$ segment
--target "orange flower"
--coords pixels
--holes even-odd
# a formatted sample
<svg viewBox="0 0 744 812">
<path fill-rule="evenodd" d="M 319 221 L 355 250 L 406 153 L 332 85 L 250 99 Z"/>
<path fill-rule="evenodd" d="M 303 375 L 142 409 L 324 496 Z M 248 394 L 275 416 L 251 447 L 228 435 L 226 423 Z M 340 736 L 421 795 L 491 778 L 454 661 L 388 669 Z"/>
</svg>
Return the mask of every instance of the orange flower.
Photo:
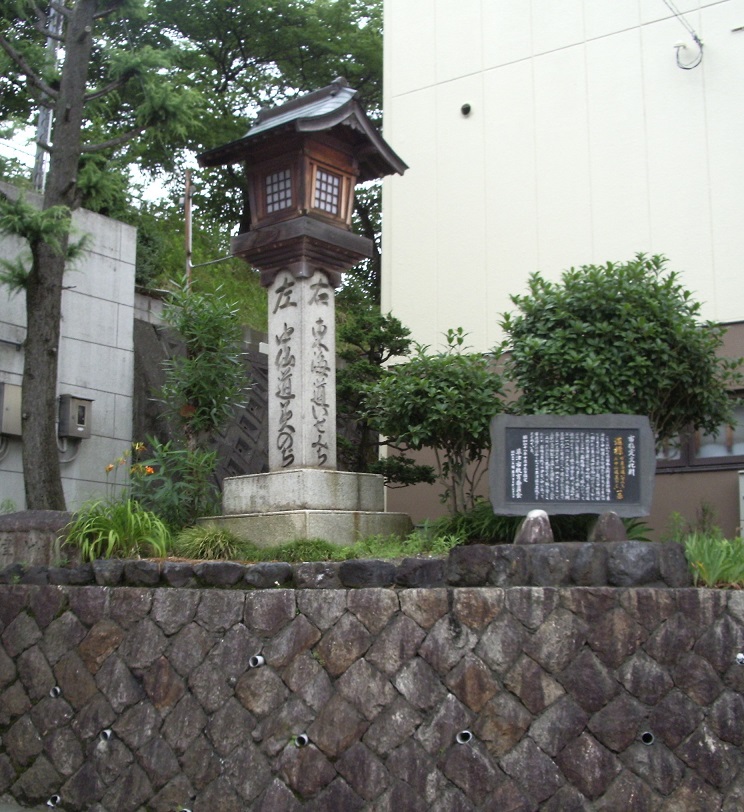
<svg viewBox="0 0 744 812">
<path fill-rule="evenodd" d="M 155 473 L 154 468 L 151 466 L 146 466 L 145 471 L 146 474 L 150 475 Z"/>
<path fill-rule="evenodd" d="M 107 474 L 111 472 L 114 468 L 114 465 L 112 464 L 108 464 L 105 468 L 105 470 Z"/>
</svg>

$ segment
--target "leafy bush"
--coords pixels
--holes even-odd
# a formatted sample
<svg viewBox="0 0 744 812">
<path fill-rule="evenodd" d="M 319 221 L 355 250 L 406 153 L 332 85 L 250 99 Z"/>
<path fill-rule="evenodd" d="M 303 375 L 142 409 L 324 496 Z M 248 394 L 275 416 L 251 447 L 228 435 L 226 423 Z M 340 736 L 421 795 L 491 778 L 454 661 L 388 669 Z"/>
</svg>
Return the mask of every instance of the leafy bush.
<svg viewBox="0 0 744 812">
<path fill-rule="evenodd" d="M 439 479 L 446 486 L 441 499 L 449 502 L 451 512 L 456 513 L 474 504 L 476 487 L 485 470 L 491 417 L 503 409 L 503 384 L 501 376 L 493 371 L 488 356 L 465 352 L 466 334 L 460 328 L 446 332 L 447 348 L 442 352 L 430 354 L 427 346 L 417 345 L 410 361 L 393 367 L 378 381 L 365 389 L 366 401 L 364 413 L 371 428 L 388 438 L 390 444 L 402 452 L 430 447 L 435 452 Z"/>
<path fill-rule="evenodd" d="M 160 394 L 171 416 L 176 419 L 184 433 L 187 447 L 191 450 L 207 448 L 215 433 L 231 419 L 235 407 L 241 402 L 246 384 L 246 371 L 241 359 L 241 328 L 235 308 L 227 302 L 219 292 L 208 294 L 199 293 L 184 285 L 169 296 L 164 313 L 165 320 L 175 328 L 185 343 L 186 353 L 164 363 L 166 379 Z"/>
<path fill-rule="evenodd" d="M 725 330 L 721 325 L 699 321 L 700 306 L 680 284 L 678 274 L 665 272 L 666 258 L 641 254 L 622 264 L 590 265 L 564 271 L 560 284 L 547 281 L 538 272 L 529 277 L 529 295 L 511 297 L 518 315 L 504 314 L 501 325 L 507 335 L 512 355 L 506 371 L 521 392 L 516 406 L 521 413 L 588 414 L 611 413 L 648 415 L 659 444 L 691 426 L 711 434 L 732 419 L 732 403 L 727 392 L 738 384 L 740 361 L 717 357 Z"/>
<path fill-rule="evenodd" d="M 130 481 L 132 497 L 145 507 L 158 515 L 172 528 L 179 528 L 192 524 L 198 518 L 219 512 L 219 492 L 213 478 L 218 452 L 176 447 L 172 441 L 163 444 L 155 438 L 148 438 L 147 445 L 137 444 L 138 454 L 147 458 L 138 460 L 131 466 Z"/>
<path fill-rule="evenodd" d="M 352 310 L 339 312 L 337 332 L 338 354 L 342 362 L 337 371 L 337 405 L 339 417 L 346 423 L 347 434 L 351 426 L 354 434 L 349 437 L 340 434 L 337 440 L 340 461 L 347 470 L 381 474 L 389 485 L 403 486 L 420 482 L 435 482 L 433 467 L 418 464 L 413 460 L 396 456 L 379 459 L 379 448 L 388 444 L 370 425 L 365 415 L 367 389 L 386 375 L 385 364 L 392 359 L 408 355 L 411 346 L 410 331 L 391 315 L 381 314 L 377 308 L 360 299 Z"/>
<path fill-rule="evenodd" d="M 90 561 L 101 558 L 129 558 L 145 556 L 163 557 L 167 554 L 171 540 L 169 528 L 154 514 L 146 510 L 133 499 L 115 501 L 101 500 L 83 506 L 65 530 L 66 537 L 65 544 L 79 548 L 82 559 Z"/>
</svg>

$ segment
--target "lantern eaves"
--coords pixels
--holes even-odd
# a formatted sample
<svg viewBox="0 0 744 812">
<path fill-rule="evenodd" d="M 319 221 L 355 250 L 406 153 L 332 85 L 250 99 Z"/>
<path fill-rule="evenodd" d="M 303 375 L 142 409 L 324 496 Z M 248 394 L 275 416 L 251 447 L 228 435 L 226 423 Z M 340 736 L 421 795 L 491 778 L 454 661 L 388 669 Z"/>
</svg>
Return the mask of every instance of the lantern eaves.
<svg viewBox="0 0 744 812">
<path fill-rule="evenodd" d="M 359 167 L 358 181 L 367 181 L 396 173 L 402 175 L 408 167 L 385 141 L 370 120 L 356 99 L 357 91 L 349 87 L 345 79 L 338 79 L 325 87 L 294 99 L 281 106 L 262 111 L 247 134 L 241 138 L 201 154 L 197 158 L 201 167 L 213 167 L 244 161 L 251 161 L 253 152 L 269 138 L 285 132 L 312 133 L 327 132 L 336 128 L 344 128 L 354 147 Z"/>
</svg>

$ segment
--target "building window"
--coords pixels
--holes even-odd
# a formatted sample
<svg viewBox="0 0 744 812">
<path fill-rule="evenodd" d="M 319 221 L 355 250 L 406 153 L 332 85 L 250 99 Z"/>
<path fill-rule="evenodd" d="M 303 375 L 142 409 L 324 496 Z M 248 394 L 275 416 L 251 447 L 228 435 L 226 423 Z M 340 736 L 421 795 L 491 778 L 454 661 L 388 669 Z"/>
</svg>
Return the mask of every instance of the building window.
<svg viewBox="0 0 744 812">
<path fill-rule="evenodd" d="M 288 168 L 266 176 L 266 212 L 270 214 L 290 207 L 292 203 L 292 193 L 291 172 Z"/>
<path fill-rule="evenodd" d="M 722 425 L 716 436 L 697 431 L 686 432 L 662 448 L 657 455 L 657 471 L 671 473 L 686 470 L 744 468 L 744 404 L 734 408 L 735 421 L 733 425 Z"/>
<path fill-rule="evenodd" d="M 340 186 L 341 178 L 338 176 L 318 168 L 316 174 L 314 207 L 321 210 L 337 216 L 339 212 Z"/>
</svg>

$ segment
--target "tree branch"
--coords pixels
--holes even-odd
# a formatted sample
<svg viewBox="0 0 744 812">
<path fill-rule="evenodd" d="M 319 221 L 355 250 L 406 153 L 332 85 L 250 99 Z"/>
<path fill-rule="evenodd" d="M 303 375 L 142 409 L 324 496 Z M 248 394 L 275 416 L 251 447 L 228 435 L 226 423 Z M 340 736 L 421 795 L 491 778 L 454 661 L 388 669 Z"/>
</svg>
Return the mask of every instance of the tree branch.
<svg viewBox="0 0 744 812">
<path fill-rule="evenodd" d="M 125 76 L 112 82 L 108 85 L 101 89 L 88 94 L 84 98 L 84 102 L 86 103 L 102 97 L 125 85 L 129 80 L 131 76 Z"/>
<path fill-rule="evenodd" d="M 87 154 L 95 153 L 120 146 L 130 141 L 142 133 L 147 128 L 143 127 L 142 126 L 107 141 L 95 144 L 82 145 L 81 152 Z"/>
<path fill-rule="evenodd" d="M 62 16 L 68 19 L 71 15 L 71 10 L 67 8 L 62 4 L 55 2 L 50 2 L 49 7 Z"/>
<path fill-rule="evenodd" d="M 47 38 L 52 39 L 60 43 L 64 43 L 64 37 L 60 34 L 54 31 L 42 23 L 41 22 L 35 25 L 35 30 Z"/>
<path fill-rule="evenodd" d="M 119 6 L 121 6 L 121 0 L 116 0 L 110 6 L 94 14 L 94 19 L 99 19 L 108 15 L 116 11 Z"/>
<path fill-rule="evenodd" d="M 53 99 L 58 99 L 59 93 L 39 77 L 23 57 L 7 40 L 4 36 L 0 35 L 0 46 L 15 64 L 18 68 L 26 77 L 31 85 L 37 88 L 43 93 Z"/>
</svg>

